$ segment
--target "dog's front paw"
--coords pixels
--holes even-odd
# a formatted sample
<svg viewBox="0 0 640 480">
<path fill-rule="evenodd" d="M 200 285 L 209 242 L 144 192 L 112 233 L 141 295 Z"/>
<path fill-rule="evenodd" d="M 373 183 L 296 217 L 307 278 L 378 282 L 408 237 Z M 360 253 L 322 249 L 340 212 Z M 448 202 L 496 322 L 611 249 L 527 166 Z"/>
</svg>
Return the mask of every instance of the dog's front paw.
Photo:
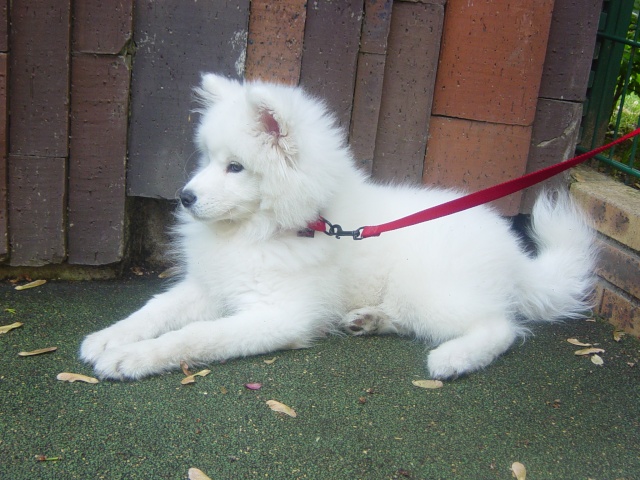
<svg viewBox="0 0 640 480">
<path fill-rule="evenodd" d="M 170 359 L 162 353 L 162 350 L 153 347 L 153 340 L 147 340 L 105 350 L 94 363 L 94 369 L 98 377 L 103 379 L 124 380 L 134 380 L 160 373 L 178 366 L 171 363 Z"/>
<path fill-rule="evenodd" d="M 80 358 L 85 362 L 91 364 L 95 364 L 105 351 L 138 341 L 140 338 L 137 336 L 116 324 L 100 331 L 88 335 L 83 341 L 80 348 Z"/>
<path fill-rule="evenodd" d="M 432 378 L 437 379 L 448 379 L 455 378 L 476 369 L 476 368 L 466 351 L 460 349 L 448 344 L 444 344 L 430 352 L 427 358 L 427 367 Z"/>
</svg>

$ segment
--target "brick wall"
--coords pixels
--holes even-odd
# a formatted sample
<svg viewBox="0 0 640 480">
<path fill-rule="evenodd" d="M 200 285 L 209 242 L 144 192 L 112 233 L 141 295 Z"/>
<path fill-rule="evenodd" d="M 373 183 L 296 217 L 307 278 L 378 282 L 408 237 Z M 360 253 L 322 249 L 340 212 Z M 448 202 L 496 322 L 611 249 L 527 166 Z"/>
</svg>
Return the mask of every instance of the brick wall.
<svg viewBox="0 0 640 480">
<path fill-rule="evenodd" d="M 595 302 L 595 312 L 605 318 L 618 328 L 634 335 L 640 336 L 640 191 L 634 189 L 586 167 L 580 167 L 571 172 L 576 181 L 571 186 L 572 194 L 590 215 L 599 234 L 600 257 L 598 267 L 599 282 Z"/>
</svg>

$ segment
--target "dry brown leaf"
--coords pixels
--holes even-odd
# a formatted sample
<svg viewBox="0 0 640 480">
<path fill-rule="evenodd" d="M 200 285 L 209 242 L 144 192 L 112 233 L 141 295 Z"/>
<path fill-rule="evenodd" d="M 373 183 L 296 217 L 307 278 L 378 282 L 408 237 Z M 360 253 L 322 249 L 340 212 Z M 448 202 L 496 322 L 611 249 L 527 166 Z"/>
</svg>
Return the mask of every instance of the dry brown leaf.
<svg viewBox="0 0 640 480">
<path fill-rule="evenodd" d="M 626 335 L 626 332 L 617 330 L 613 332 L 613 337 L 614 341 L 619 342 L 620 342 L 623 336 Z"/>
<path fill-rule="evenodd" d="M 518 462 L 514 462 L 511 467 L 512 472 L 512 476 L 516 478 L 518 480 L 526 480 L 526 469 L 524 465 L 522 463 Z"/>
<path fill-rule="evenodd" d="M 273 400 L 268 400 L 266 403 L 272 410 L 278 412 L 283 413 L 292 417 L 297 417 L 297 413 L 290 407 L 280 402 Z"/>
<path fill-rule="evenodd" d="M 566 340 L 568 341 L 567 342 L 577 346 L 587 347 L 591 347 L 593 345 L 589 343 L 584 343 L 575 338 L 570 338 Z"/>
<path fill-rule="evenodd" d="M 413 380 L 412 383 L 414 386 L 427 389 L 435 389 L 442 388 L 443 386 L 443 382 L 439 380 Z"/>
<path fill-rule="evenodd" d="M 193 372 L 190 371 L 187 363 L 183 360 L 180 361 L 180 366 L 185 376 L 189 376 L 193 375 Z"/>
<path fill-rule="evenodd" d="M 188 479 L 191 480 L 212 480 L 206 474 L 199 469 L 197 468 L 190 468 L 188 471 Z"/>
<path fill-rule="evenodd" d="M 264 360 L 264 363 L 269 365 L 274 363 L 276 361 L 277 357 L 275 357 L 271 359 Z"/>
<path fill-rule="evenodd" d="M 18 353 L 19 356 L 31 356 L 38 355 L 55 351 L 57 350 L 57 347 L 53 346 L 55 347 L 48 347 L 35 350 L 31 351 L 23 351 Z"/>
<path fill-rule="evenodd" d="M 58 374 L 56 378 L 61 381 L 64 381 L 72 383 L 76 381 L 80 381 L 82 382 L 94 384 L 99 383 L 98 379 L 90 377 L 80 374 L 65 372 L 63 372 Z"/>
<path fill-rule="evenodd" d="M 184 385 L 188 384 L 195 383 L 195 376 L 199 376 L 203 377 L 207 375 L 212 371 L 210 370 L 207 369 L 200 371 L 186 377 L 181 381 L 181 384 Z"/>
<path fill-rule="evenodd" d="M 604 363 L 603 359 L 599 356 L 600 355 L 595 354 L 591 357 L 591 362 L 595 364 L 595 365 L 602 366 Z"/>
<path fill-rule="evenodd" d="M 48 281 L 44 280 L 36 280 L 26 284 L 20 285 L 15 287 L 15 290 L 24 290 L 40 286 L 46 283 Z"/>
<path fill-rule="evenodd" d="M 0 326 L 0 334 L 5 334 L 14 329 L 21 327 L 24 324 L 20 322 L 16 322 L 8 325 Z"/>
<path fill-rule="evenodd" d="M 606 351 L 604 349 L 592 347 L 593 348 L 587 348 L 575 351 L 574 354 L 579 356 L 595 354 L 596 353 L 602 353 Z"/>
</svg>

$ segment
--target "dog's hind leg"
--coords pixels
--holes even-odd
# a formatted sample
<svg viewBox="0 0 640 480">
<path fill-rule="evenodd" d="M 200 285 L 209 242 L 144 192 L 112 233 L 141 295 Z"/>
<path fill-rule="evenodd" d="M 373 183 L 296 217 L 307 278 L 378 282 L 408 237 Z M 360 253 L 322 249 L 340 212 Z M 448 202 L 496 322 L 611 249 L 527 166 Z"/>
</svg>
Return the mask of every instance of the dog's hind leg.
<svg viewBox="0 0 640 480">
<path fill-rule="evenodd" d="M 391 317 L 380 307 L 364 307 L 350 311 L 342 320 L 342 324 L 346 331 L 353 335 L 393 334 L 402 334 L 406 333 L 403 328 L 393 321 Z"/>
<path fill-rule="evenodd" d="M 445 342 L 430 352 L 427 358 L 427 366 L 432 377 L 442 379 L 455 377 L 486 367 L 496 358 L 510 347 L 519 334 L 518 328 L 510 320 L 506 319 L 493 320 L 482 323 L 477 323 L 467 332 L 461 336 Z"/>
</svg>

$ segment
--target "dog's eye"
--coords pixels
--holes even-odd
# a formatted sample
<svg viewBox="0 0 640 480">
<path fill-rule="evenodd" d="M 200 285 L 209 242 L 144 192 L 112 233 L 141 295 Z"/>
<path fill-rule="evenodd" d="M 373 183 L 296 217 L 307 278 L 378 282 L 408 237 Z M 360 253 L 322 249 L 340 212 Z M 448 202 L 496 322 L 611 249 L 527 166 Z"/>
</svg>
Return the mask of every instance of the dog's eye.
<svg viewBox="0 0 640 480">
<path fill-rule="evenodd" d="M 244 170 L 244 168 L 240 163 L 231 161 L 227 166 L 226 172 L 230 173 L 238 173 Z"/>
</svg>

